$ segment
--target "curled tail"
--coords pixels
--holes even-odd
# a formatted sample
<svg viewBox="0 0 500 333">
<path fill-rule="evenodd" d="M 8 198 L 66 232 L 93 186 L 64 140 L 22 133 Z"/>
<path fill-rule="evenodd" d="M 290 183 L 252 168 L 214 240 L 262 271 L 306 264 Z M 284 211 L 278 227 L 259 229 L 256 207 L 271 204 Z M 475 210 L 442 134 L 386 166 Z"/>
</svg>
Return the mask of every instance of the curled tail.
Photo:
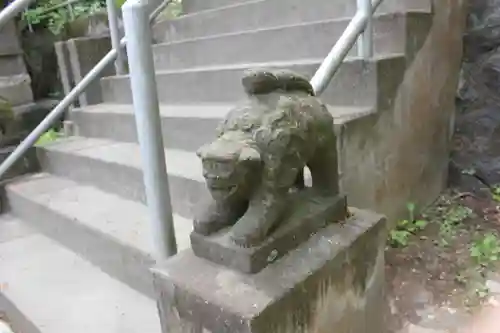
<svg viewBox="0 0 500 333">
<path fill-rule="evenodd" d="M 242 82 L 245 92 L 249 95 L 267 94 L 276 91 L 284 91 L 288 92 L 299 91 L 304 92 L 314 97 L 314 90 L 306 77 L 291 71 L 285 70 L 276 70 L 256 69 L 254 70 L 247 70 L 244 74 Z"/>
</svg>

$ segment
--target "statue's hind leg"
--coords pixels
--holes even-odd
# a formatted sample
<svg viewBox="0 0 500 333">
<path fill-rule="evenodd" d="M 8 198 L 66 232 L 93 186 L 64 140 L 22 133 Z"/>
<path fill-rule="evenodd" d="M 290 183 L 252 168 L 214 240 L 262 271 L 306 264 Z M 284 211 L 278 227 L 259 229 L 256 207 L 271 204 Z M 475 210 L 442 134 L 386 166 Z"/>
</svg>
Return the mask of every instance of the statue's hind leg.
<svg viewBox="0 0 500 333">
<path fill-rule="evenodd" d="M 305 188 L 304 170 L 304 168 L 300 169 L 295 180 L 294 186 L 296 190 L 301 190 Z"/>
<path fill-rule="evenodd" d="M 335 137 L 325 145 L 317 149 L 312 159 L 308 162 L 308 166 L 311 172 L 312 178 L 312 187 L 322 194 L 334 196 L 339 194 L 339 184 L 338 161 Z"/>
</svg>

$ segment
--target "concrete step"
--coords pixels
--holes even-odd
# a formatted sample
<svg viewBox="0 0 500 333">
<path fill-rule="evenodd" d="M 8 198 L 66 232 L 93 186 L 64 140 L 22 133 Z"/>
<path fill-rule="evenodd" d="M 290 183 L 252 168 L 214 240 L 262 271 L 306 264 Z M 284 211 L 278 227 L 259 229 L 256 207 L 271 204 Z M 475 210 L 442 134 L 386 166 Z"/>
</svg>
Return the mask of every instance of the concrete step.
<svg viewBox="0 0 500 333">
<path fill-rule="evenodd" d="M 153 29 L 154 39 L 158 42 L 166 42 L 238 32 L 254 30 L 301 23 L 352 17 L 356 11 L 356 0 L 259 0 L 253 1 L 237 2 L 229 6 L 194 13 L 182 16 L 176 19 L 162 21 L 156 24 Z M 431 12 L 431 0 L 385 0 L 376 14 L 404 12 Z"/>
<path fill-rule="evenodd" d="M 202 105 L 160 105 L 160 109 L 164 146 L 173 150 L 180 150 L 194 152 L 205 143 L 209 142 L 215 138 L 215 129 L 227 113 L 234 105 L 228 104 L 214 105 L 208 104 Z M 137 138 L 134 111 L 132 105 L 118 104 L 101 104 L 74 110 L 70 115 L 77 128 L 77 134 L 84 137 L 111 140 L 122 142 L 137 143 Z M 372 108 L 364 107 L 328 106 L 337 123 L 345 118 L 353 117 L 372 112 Z"/>
<path fill-rule="evenodd" d="M 45 235 L 75 252 L 110 275 L 150 297 L 154 297 L 153 288 L 149 269 L 154 263 L 152 237 L 149 227 L 148 213 L 146 205 L 101 191 L 97 188 L 43 173 L 21 179 L 6 186 L 6 194 L 12 213 Z M 192 228 L 192 222 L 174 215 L 175 228 L 180 250 L 189 247 L 188 236 Z"/>
<path fill-rule="evenodd" d="M 161 123 L 164 146 L 168 148 L 194 152 L 205 143 L 215 138 L 215 129 L 226 114 L 234 105 L 228 104 L 200 104 L 198 105 L 160 105 Z M 109 139 L 121 142 L 138 142 L 133 106 L 129 104 L 109 104 L 105 103 L 74 110 L 70 115 L 76 126 L 76 134 L 83 137 Z"/>
<path fill-rule="evenodd" d="M 19 75 L 5 76 L 0 76 L 0 96 L 7 99 L 13 106 L 28 104 L 33 101 L 33 96 L 31 88 L 31 80 L 29 74 L 17 74 Z"/>
<path fill-rule="evenodd" d="M 244 70 L 251 68 L 287 68 L 310 77 L 315 73 L 322 60 L 318 59 L 309 59 L 290 62 L 279 62 L 255 63 L 221 66 L 198 67 L 184 70 L 164 71 L 157 71 L 156 76 L 160 103 L 171 104 L 223 103 L 233 103 L 245 97 L 241 84 L 241 80 Z M 335 105 L 342 105 L 375 106 L 379 98 L 378 94 L 379 84 L 397 87 L 406 67 L 405 55 L 399 54 L 376 57 L 368 62 L 355 58 L 347 58 L 341 66 L 321 97 L 325 103 Z M 102 79 L 101 85 L 105 102 L 116 103 L 132 103 L 132 97 L 128 76 L 115 76 Z"/>
<path fill-rule="evenodd" d="M 80 257 L 40 234 L 32 233 L 0 242 L 0 274 L 1 278 L 0 301 L 0 311 L 5 313 L 15 332 L 30 333 L 110 333 L 114 332 L 131 333 L 161 333 L 155 301 L 145 296 L 107 275 Z M 22 224 L 10 216 L 1 216 L 0 231 L 4 222 Z"/>
<path fill-rule="evenodd" d="M 189 13 L 223 7 L 232 5 L 256 0 L 183 0 L 182 5 L 184 13 Z"/>
<path fill-rule="evenodd" d="M 170 70 L 183 69 L 195 67 L 257 62 L 284 61 L 291 61 L 299 59 L 320 59 L 325 57 L 349 24 L 350 19 L 332 19 L 328 20 L 297 24 L 242 32 L 238 32 L 157 45 L 153 47 L 156 70 Z M 405 53 L 408 20 L 420 21 L 430 14 L 424 13 L 408 17 L 406 13 L 387 14 L 376 17 L 374 24 L 374 38 L 375 54 L 380 55 L 384 54 Z M 350 55 L 355 56 L 357 52 L 356 46 L 351 51 Z"/>
<path fill-rule="evenodd" d="M 139 145 L 134 143 L 116 142 L 108 140 L 74 137 L 47 145 L 39 150 L 38 155 L 43 170 L 58 176 L 67 178 L 79 183 L 95 187 L 108 193 L 112 193 L 126 199 L 144 203 L 146 202 L 144 189 L 142 167 Z M 195 153 L 172 149 L 167 149 L 166 157 L 171 195 L 171 200 L 174 212 L 186 218 L 191 218 L 194 207 L 205 197 L 209 195 L 205 187 L 202 175 L 201 163 Z"/>
</svg>

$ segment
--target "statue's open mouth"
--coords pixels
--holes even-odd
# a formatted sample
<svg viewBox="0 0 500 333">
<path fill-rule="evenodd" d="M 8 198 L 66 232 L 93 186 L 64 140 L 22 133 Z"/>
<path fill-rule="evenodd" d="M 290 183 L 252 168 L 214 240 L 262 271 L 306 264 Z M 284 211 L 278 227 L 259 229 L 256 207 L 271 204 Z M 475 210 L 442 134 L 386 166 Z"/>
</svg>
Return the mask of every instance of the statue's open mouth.
<svg viewBox="0 0 500 333">
<path fill-rule="evenodd" d="M 229 191 L 235 188 L 237 186 L 234 184 L 226 181 L 222 181 L 219 179 L 206 179 L 207 185 L 209 188 L 215 190 L 220 191 L 224 190 L 225 191 Z"/>
</svg>

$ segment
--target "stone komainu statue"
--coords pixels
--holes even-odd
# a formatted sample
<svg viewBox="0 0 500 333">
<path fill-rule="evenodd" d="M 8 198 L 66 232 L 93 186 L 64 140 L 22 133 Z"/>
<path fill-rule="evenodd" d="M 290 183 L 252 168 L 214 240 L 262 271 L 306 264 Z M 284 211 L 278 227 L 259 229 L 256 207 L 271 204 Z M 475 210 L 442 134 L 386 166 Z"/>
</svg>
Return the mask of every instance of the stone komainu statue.
<svg viewBox="0 0 500 333">
<path fill-rule="evenodd" d="M 338 173 L 336 145 L 332 116 L 327 109 L 314 94 L 312 87 L 306 78 L 289 71 L 256 70 L 246 72 L 242 82 L 249 99 L 230 111 L 218 130 L 217 139 L 199 149 L 198 154 L 202 161 L 204 177 L 212 197 L 211 201 L 200 210 L 195 218 L 194 232 L 206 235 L 232 225 L 230 237 L 232 241 L 240 246 L 247 247 L 258 245 L 280 224 L 284 212 L 289 209 L 287 199 L 292 189 L 302 190 L 305 186 L 303 172 L 305 165 L 311 170 L 313 185 L 312 191 L 320 195 L 331 196 L 338 196 Z"/>
</svg>

